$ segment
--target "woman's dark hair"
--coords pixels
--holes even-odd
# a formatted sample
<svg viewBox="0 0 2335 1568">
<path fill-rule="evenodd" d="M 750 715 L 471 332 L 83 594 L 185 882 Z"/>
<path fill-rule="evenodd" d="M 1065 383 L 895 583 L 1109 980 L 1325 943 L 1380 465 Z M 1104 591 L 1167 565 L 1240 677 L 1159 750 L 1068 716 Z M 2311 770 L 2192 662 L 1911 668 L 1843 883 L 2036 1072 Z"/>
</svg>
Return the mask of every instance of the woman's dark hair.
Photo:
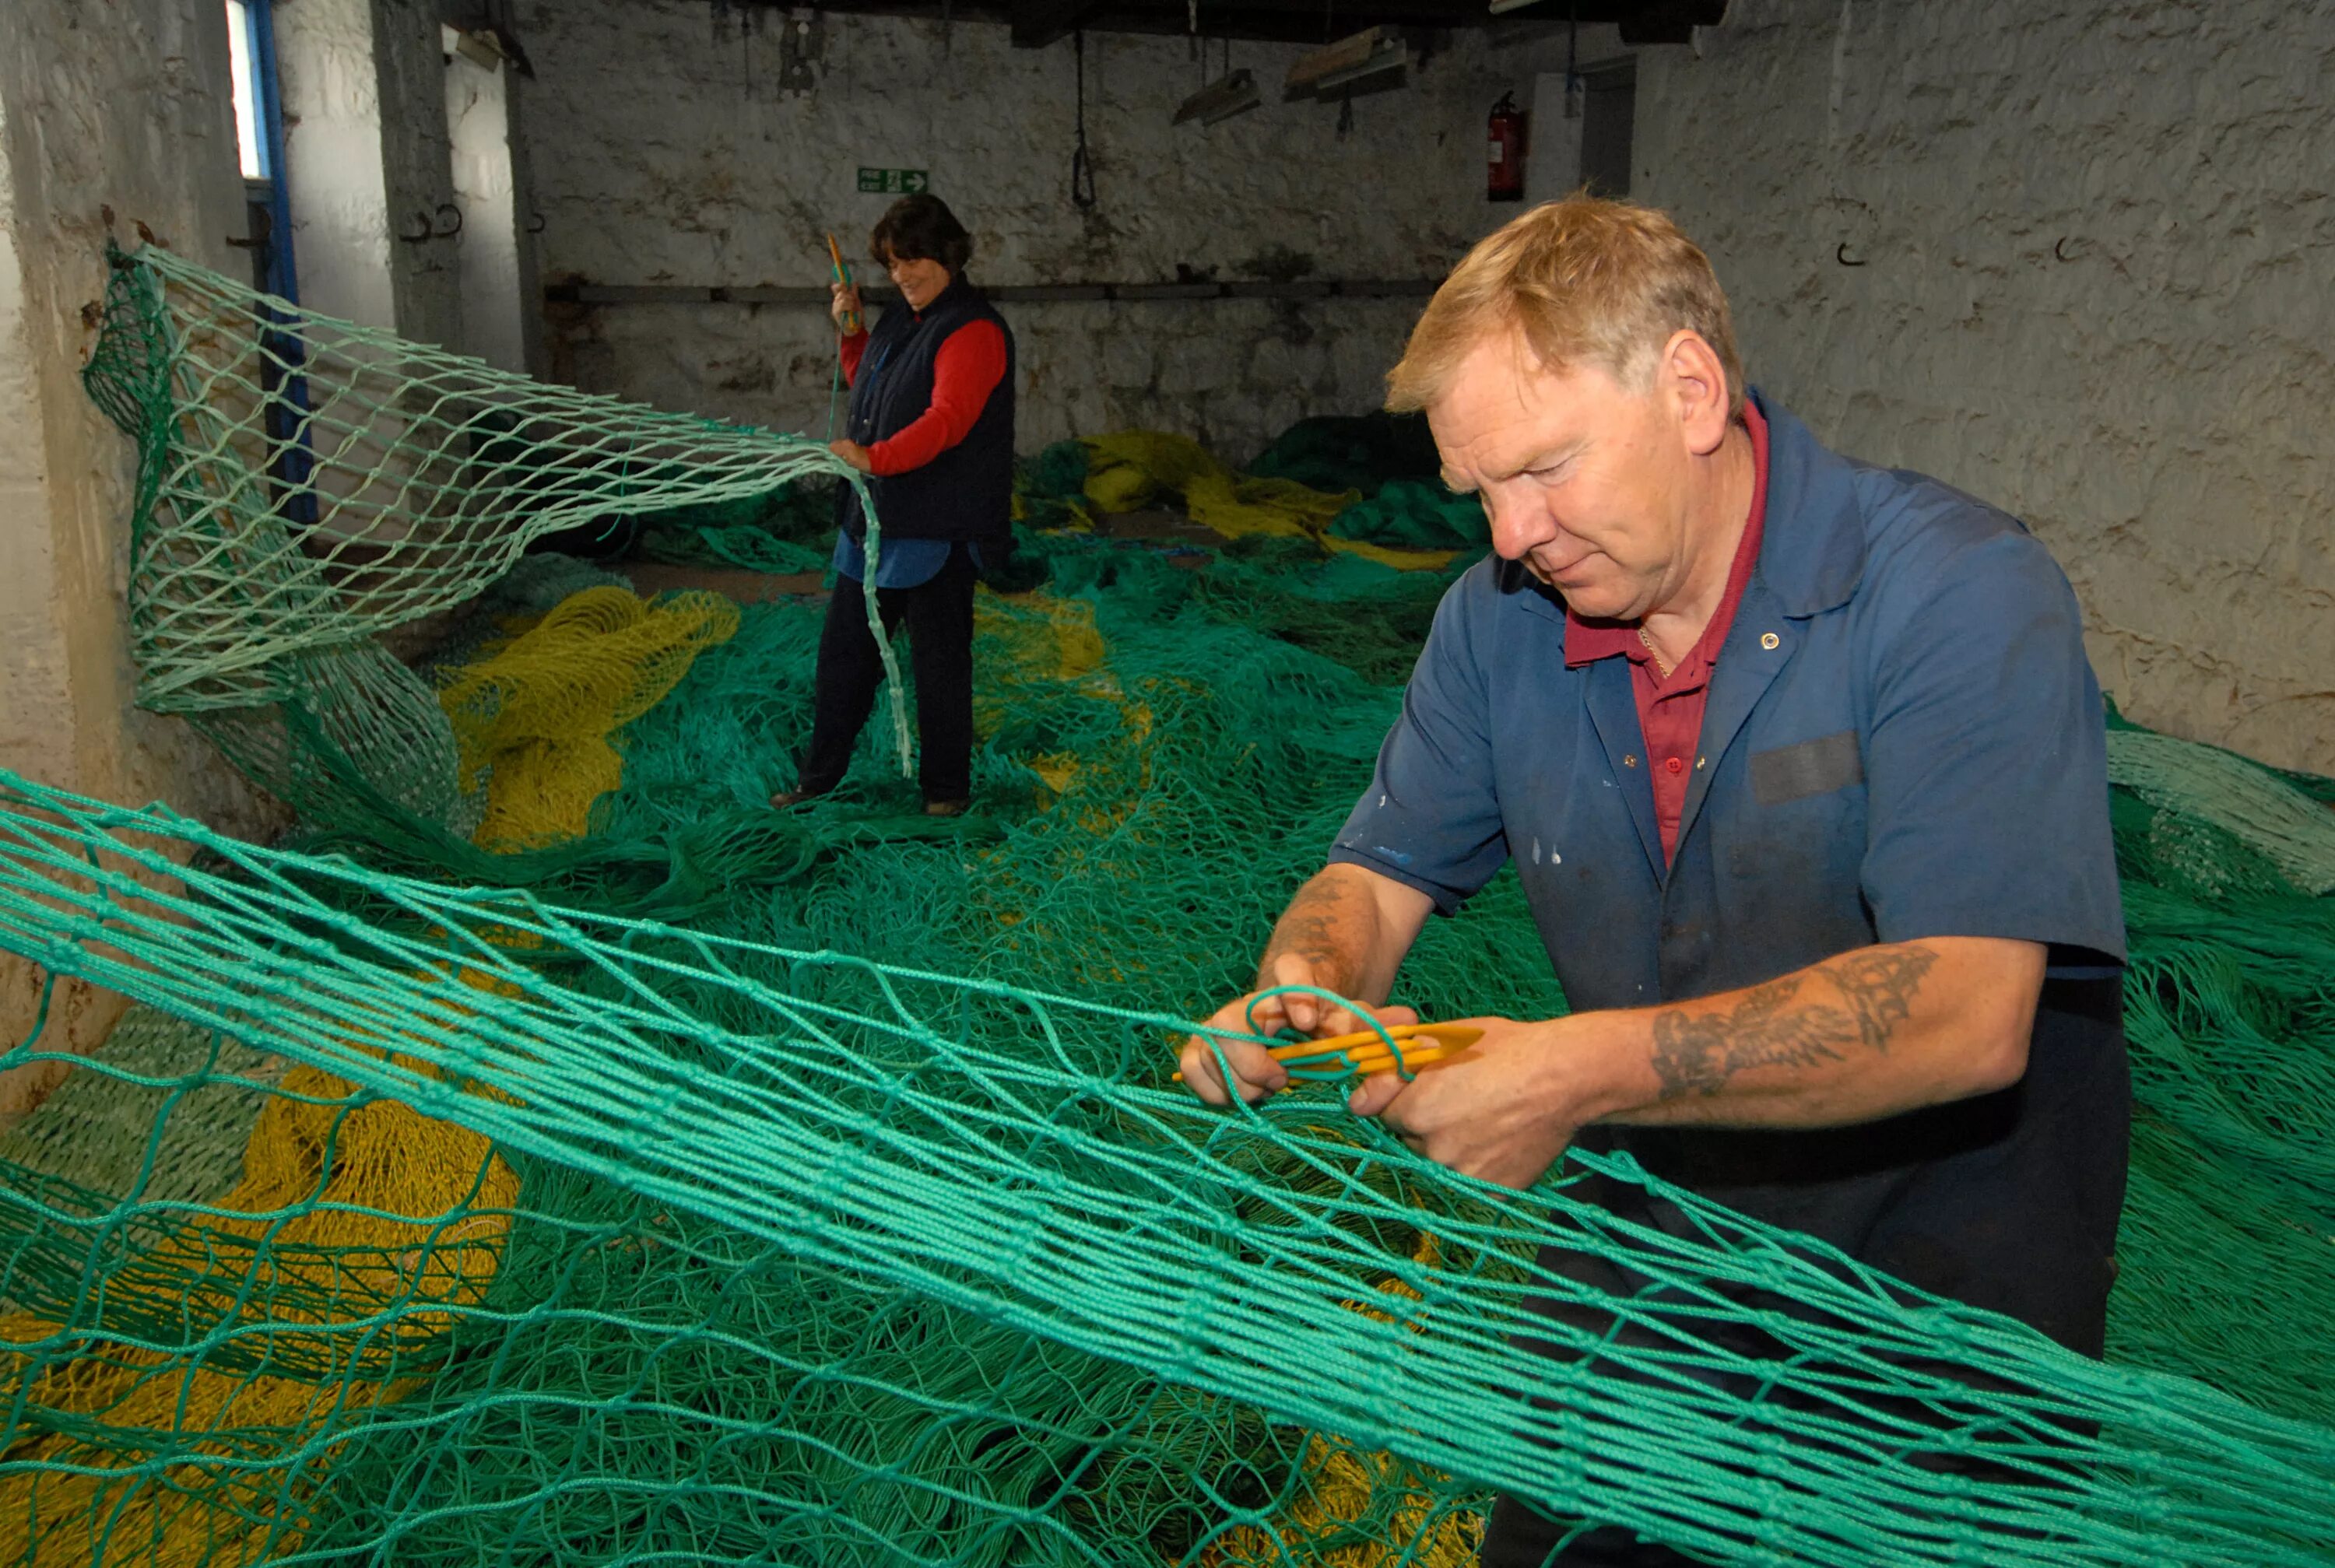
<svg viewBox="0 0 2335 1568">
<path fill-rule="evenodd" d="M 930 194 L 906 195 L 891 206 L 872 230 L 870 254 L 880 265 L 892 258 L 935 260 L 954 275 L 962 274 L 973 250 L 972 237 L 944 201 Z"/>
</svg>

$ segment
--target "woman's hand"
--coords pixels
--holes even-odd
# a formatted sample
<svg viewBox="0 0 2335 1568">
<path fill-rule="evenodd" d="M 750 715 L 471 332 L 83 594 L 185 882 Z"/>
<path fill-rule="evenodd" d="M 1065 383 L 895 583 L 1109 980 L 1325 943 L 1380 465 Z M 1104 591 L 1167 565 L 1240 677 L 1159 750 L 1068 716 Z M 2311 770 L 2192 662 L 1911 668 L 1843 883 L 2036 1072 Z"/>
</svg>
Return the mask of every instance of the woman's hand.
<svg viewBox="0 0 2335 1568">
<path fill-rule="evenodd" d="M 830 281 L 830 314 L 839 332 L 846 330 L 847 317 L 864 324 L 864 315 L 858 292 L 856 286 Z"/>
<path fill-rule="evenodd" d="M 829 443 L 828 449 L 832 454 L 862 474 L 872 474 L 872 458 L 868 448 L 848 440 L 839 440 Z"/>
</svg>

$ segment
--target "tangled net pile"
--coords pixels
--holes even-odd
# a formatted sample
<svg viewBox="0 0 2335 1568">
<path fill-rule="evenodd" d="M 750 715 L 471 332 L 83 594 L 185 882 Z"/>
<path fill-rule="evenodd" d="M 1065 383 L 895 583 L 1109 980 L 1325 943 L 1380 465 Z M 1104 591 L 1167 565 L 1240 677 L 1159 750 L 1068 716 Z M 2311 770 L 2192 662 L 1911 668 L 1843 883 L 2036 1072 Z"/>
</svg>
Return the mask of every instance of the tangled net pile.
<svg viewBox="0 0 2335 1568">
<path fill-rule="evenodd" d="M 2335 909 L 2311 883 L 2335 847 L 2329 786 L 2135 730 L 2110 737 L 2135 957 L 2128 991 L 2139 1110 L 2108 1362 L 2075 1359 L 2020 1325 L 1918 1295 L 1818 1247 L 1679 1195 L 1700 1237 L 1637 1231 L 1578 1195 L 1584 1173 L 1644 1182 L 1628 1164 L 1574 1157 L 1530 1194 L 1490 1190 L 1417 1159 L 1315 1088 L 1238 1113 L 1207 1111 L 1167 1081 L 1184 1021 L 1242 987 L 1263 931 L 1361 789 L 1449 566 L 1406 573 L 1298 537 L 1241 538 L 1201 563 L 1071 533 L 1022 540 L 1042 587 L 980 603 L 978 819 L 925 820 L 873 735 L 844 790 L 809 810 L 767 812 L 809 712 L 818 607 L 753 604 L 624 730 L 615 787 L 499 854 L 400 804 L 308 731 L 336 815 L 266 850 L 179 819 L 0 779 L 0 945 L 145 1004 L 40 1113 L 0 1139 L 0 1349 L 10 1360 L 0 1546 L 44 1563 L 712 1563 L 1456 1565 L 1496 1487 L 1730 1563 L 2306 1563 L 2335 1552 Z M 1425 935 L 1401 988 L 1429 1016 L 1561 1010 L 1512 876 Z M 1600 1299 L 1536 1268 L 1548 1238 L 1616 1260 L 1641 1287 Z M 471 682 L 552 616 L 451 661 L 439 689 Z M 1524 1327 L 1580 1352 L 1560 1366 L 1509 1343 Z M 1545 1294 L 1574 1304 L 1563 1327 L 1524 1306 Z"/>
</svg>

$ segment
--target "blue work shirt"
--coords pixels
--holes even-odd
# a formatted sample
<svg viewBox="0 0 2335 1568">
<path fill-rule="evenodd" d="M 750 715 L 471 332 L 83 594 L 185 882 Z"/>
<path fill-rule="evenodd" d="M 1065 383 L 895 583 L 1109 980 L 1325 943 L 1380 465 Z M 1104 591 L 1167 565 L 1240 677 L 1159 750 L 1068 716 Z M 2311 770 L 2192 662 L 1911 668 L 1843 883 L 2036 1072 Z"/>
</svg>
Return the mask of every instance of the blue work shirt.
<svg viewBox="0 0 2335 1568">
<path fill-rule="evenodd" d="M 1448 915 L 1513 857 L 1551 963 L 1576 1010 L 1646 1006 L 1748 987 L 1872 944 L 1952 935 L 2015 938 L 2049 944 L 2050 967 L 2024 1081 L 2008 1090 L 1854 1128 L 1782 1131 L 1681 1128 L 1591 1128 L 1584 1146 L 1625 1148 L 1654 1173 L 1769 1222 L 1812 1234 L 1927 1289 L 2016 1315 L 2097 1354 L 2123 1186 L 2128 1092 L 2116 979 L 2125 945 L 2109 823 L 2102 702 L 2082 646 L 2079 611 L 2063 573 L 2019 521 L 1932 479 L 1855 463 L 1826 450 L 1799 421 L 1753 392 L 1770 426 L 1766 523 L 1757 565 L 1715 665 L 1674 857 L 1665 865 L 1629 661 L 1618 654 L 1567 667 L 1564 602 L 1515 564 L 1487 557 L 1444 598 L 1372 779 L 1330 855 L 1423 891 Z M 1677 1211 L 1610 1182 L 1612 1200 L 1675 1226 Z"/>
</svg>

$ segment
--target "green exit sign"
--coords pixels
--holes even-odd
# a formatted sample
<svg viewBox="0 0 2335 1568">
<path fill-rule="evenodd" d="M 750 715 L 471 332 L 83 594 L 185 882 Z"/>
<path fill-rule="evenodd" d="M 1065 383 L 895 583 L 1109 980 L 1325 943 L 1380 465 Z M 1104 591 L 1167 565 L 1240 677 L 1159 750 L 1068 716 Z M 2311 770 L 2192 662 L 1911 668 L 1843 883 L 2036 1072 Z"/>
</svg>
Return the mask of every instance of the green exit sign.
<svg viewBox="0 0 2335 1568">
<path fill-rule="evenodd" d="M 912 194 L 925 192 L 929 188 L 929 176 L 927 170 L 909 169 L 888 169 L 862 167 L 857 169 L 857 189 L 862 193 Z"/>
</svg>

